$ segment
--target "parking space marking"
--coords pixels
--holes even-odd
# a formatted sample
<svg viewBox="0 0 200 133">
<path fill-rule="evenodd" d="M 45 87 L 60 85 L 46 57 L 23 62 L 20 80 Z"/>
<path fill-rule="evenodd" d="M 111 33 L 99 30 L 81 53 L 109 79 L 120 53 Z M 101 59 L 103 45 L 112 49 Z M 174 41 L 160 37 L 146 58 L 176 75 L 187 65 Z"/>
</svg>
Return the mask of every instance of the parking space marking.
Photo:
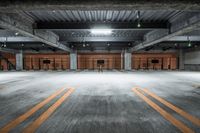
<svg viewBox="0 0 200 133">
<path fill-rule="evenodd" d="M 38 104 L 36 105 L 25 113 L 20 116 L 6 125 L 1 129 L 0 128 L 0 132 L 5 133 L 9 132 L 11 130 L 19 124 L 26 120 L 26 119 L 32 115 L 41 108 L 48 103 L 57 96 L 62 93 L 65 89 L 66 88 L 63 88 L 59 89 L 59 90 L 55 92 L 47 98 Z"/>
<path fill-rule="evenodd" d="M 163 104 L 176 112 L 185 118 L 192 122 L 192 123 L 198 125 L 196 126 L 200 126 L 200 119 L 197 119 L 199 118 L 193 116 L 189 114 L 183 110 L 168 102 L 162 98 L 153 93 L 146 89 L 141 89 L 141 90 L 157 100 Z"/>
<path fill-rule="evenodd" d="M 178 120 L 170 114 L 163 109 L 158 105 L 148 98 L 135 88 L 133 88 L 132 91 L 134 92 L 149 105 L 159 113 L 167 120 L 170 122 L 184 133 L 194 133 L 194 131 L 185 125 L 185 124 Z"/>
<path fill-rule="evenodd" d="M 75 89 L 71 88 L 59 99 L 50 107 L 42 114 L 33 122 L 24 129 L 23 133 L 34 133 L 40 126 L 43 122 L 47 120 L 56 109 L 62 104 L 65 100 L 66 99 L 73 93 Z"/>
</svg>

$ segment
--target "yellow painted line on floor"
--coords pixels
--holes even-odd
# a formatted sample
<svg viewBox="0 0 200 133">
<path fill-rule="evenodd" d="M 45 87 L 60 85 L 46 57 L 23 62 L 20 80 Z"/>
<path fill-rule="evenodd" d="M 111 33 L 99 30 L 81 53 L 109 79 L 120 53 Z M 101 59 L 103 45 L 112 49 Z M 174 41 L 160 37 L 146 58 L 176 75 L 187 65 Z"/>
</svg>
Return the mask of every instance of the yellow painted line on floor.
<svg viewBox="0 0 200 133">
<path fill-rule="evenodd" d="M 62 88 L 60 89 L 51 95 L 43 101 L 36 105 L 25 113 L 17 118 L 6 125 L 1 129 L 0 128 L 0 133 L 6 133 L 13 129 L 15 127 L 19 124 L 24 121 L 29 117 L 32 115 L 38 110 L 48 103 L 58 95 L 64 91 L 65 89 L 66 88 Z"/>
<path fill-rule="evenodd" d="M 166 120 L 170 121 L 170 122 L 184 133 L 194 133 L 194 131 L 185 125 L 185 124 L 178 120 L 174 117 L 159 106 L 144 95 L 135 88 L 133 88 L 132 91 L 134 92 L 149 105 L 163 116 Z"/>
<path fill-rule="evenodd" d="M 153 93 L 146 89 L 141 89 L 141 90 L 157 100 L 168 107 L 176 112 L 182 116 L 198 126 L 200 126 L 200 119 L 197 119 L 199 118 L 193 116 L 189 114 L 183 110 L 168 102 L 162 98 Z"/>
<path fill-rule="evenodd" d="M 69 97 L 74 90 L 75 89 L 71 88 L 59 99 L 50 107 L 33 122 L 28 126 L 24 129 L 23 133 L 34 133 L 40 126 L 43 122 L 47 120 L 52 113 L 65 101 L 65 99 Z"/>
</svg>

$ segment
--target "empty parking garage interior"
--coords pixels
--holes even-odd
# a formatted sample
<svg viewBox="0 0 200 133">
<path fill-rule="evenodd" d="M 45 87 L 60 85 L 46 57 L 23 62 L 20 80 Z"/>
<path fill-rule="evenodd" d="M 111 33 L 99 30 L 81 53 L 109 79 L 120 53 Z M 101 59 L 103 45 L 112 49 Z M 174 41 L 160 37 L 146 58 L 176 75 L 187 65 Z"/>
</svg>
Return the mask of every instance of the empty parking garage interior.
<svg viewBox="0 0 200 133">
<path fill-rule="evenodd" d="M 200 133 L 200 127 L 200 8 L 200 4 L 199 0 L 143 0 L 138 1 L 134 0 L 104 0 L 100 1 L 92 0 L 29 0 L 25 1 L 15 0 L 8 0 L 4 1 L 0 1 L 0 133 L 181 133 Z"/>
</svg>

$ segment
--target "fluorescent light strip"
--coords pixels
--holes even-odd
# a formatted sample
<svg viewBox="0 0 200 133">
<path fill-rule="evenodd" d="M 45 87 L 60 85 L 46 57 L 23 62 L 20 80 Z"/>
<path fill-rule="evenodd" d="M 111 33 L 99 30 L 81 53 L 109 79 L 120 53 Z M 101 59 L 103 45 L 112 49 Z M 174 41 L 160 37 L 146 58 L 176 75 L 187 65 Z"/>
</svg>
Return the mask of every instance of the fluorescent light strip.
<svg viewBox="0 0 200 133">
<path fill-rule="evenodd" d="M 104 35 L 112 34 L 112 30 L 110 29 L 91 29 L 91 33 L 94 34 L 106 34 Z"/>
</svg>

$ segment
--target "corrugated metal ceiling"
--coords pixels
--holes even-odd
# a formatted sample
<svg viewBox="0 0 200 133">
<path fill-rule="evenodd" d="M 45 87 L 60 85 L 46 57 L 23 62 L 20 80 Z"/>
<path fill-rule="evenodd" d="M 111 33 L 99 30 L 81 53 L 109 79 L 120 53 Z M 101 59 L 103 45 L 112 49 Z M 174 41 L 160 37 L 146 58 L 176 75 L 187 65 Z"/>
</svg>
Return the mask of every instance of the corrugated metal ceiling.
<svg viewBox="0 0 200 133">
<path fill-rule="evenodd" d="M 31 17 L 37 22 L 46 22 L 44 21 L 53 22 L 98 22 L 102 21 L 113 22 L 131 22 L 137 20 L 137 11 L 133 10 L 122 10 L 118 11 L 112 10 L 98 10 L 88 11 L 70 10 L 58 10 L 54 11 L 36 11 L 24 12 Z M 148 21 L 152 22 L 157 21 L 167 21 L 177 15 L 181 13 L 180 11 L 140 11 L 140 19 L 143 21 Z"/>
</svg>

